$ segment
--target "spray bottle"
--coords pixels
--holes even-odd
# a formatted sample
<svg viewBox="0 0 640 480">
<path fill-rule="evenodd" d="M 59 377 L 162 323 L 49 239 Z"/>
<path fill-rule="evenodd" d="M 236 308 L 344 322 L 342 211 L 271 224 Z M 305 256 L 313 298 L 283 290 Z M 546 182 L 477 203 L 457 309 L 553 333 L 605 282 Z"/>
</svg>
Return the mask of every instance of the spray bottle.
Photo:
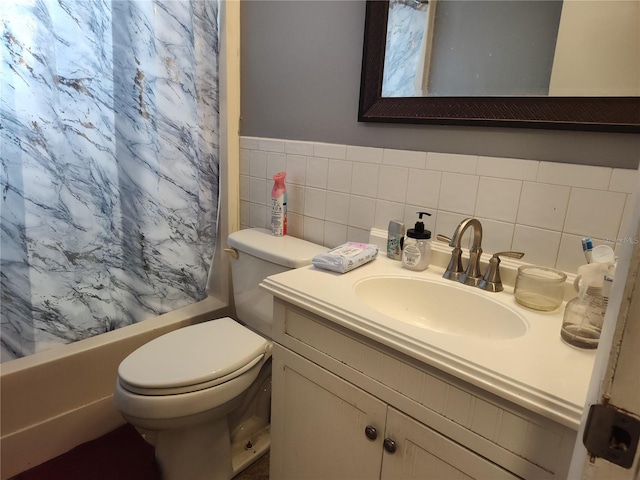
<svg viewBox="0 0 640 480">
<path fill-rule="evenodd" d="M 272 234 L 275 236 L 283 236 L 287 234 L 287 198 L 286 187 L 284 181 L 286 176 L 286 172 L 278 172 L 273 177 L 274 183 L 271 194 L 272 201 L 271 216 L 271 224 Z"/>
<path fill-rule="evenodd" d="M 586 349 L 595 349 L 598 345 L 607 305 L 607 301 L 603 295 L 603 287 L 605 278 L 608 274 L 608 266 L 604 264 L 593 263 L 579 267 L 575 284 L 579 291 L 579 295 L 566 304 L 561 332 L 561 339 L 571 345 Z"/>
</svg>

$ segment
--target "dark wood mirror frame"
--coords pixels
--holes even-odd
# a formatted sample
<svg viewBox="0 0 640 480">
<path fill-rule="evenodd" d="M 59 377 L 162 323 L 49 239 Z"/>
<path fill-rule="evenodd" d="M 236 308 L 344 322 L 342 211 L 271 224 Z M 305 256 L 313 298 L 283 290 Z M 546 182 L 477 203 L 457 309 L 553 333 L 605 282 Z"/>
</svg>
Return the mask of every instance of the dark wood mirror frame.
<svg viewBox="0 0 640 480">
<path fill-rule="evenodd" d="M 393 98 L 381 96 L 389 1 L 367 0 L 359 109 L 358 120 L 362 122 L 378 122 L 533 128 L 634 133 L 640 133 L 640 97 L 407 97 Z"/>
</svg>

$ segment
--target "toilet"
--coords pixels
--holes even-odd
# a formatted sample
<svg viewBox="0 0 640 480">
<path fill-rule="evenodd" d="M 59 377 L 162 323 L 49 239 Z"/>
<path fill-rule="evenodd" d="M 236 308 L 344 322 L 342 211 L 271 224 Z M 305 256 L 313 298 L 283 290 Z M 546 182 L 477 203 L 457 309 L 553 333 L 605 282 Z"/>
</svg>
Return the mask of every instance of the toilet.
<svg viewBox="0 0 640 480">
<path fill-rule="evenodd" d="M 266 229 L 246 229 L 231 234 L 227 241 L 232 250 L 232 278 L 235 304 L 238 321 L 225 317 L 185 327 L 161 336 L 135 350 L 120 363 L 114 395 L 116 404 L 124 418 L 131 424 L 155 439 L 155 455 L 164 480 L 206 479 L 229 480 L 260 457 L 269 447 L 270 390 L 271 382 L 271 333 L 273 321 L 273 298 L 258 287 L 267 276 L 310 264 L 313 256 L 328 249 L 290 236 L 275 237 Z"/>
</svg>

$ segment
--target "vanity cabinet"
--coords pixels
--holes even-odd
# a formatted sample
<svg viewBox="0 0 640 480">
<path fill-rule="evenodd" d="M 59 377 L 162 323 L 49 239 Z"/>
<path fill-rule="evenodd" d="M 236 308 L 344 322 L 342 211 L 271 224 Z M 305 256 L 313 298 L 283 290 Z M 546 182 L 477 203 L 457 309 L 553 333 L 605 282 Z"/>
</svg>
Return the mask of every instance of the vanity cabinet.
<svg viewBox="0 0 640 480">
<path fill-rule="evenodd" d="M 270 477 L 275 480 L 436 479 L 565 479 L 576 435 L 575 431 L 393 350 L 386 346 L 277 298 L 274 305 L 276 323 L 274 331 Z"/>
<path fill-rule="evenodd" d="M 271 478 L 285 480 L 300 480 L 304 479 L 333 480 L 379 479 L 386 480 L 429 478 L 438 479 L 518 479 L 514 475 L 468 450 L 360 389 L 280 346 L 274 348 L 273 373 L 273 404 L 271 462 Z"/>
</svg>

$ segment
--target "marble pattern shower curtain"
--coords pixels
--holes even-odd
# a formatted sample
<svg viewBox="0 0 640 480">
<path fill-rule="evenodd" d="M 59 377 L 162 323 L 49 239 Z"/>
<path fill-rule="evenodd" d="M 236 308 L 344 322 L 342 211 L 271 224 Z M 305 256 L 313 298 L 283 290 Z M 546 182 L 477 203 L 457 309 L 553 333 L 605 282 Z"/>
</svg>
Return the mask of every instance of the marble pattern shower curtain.
<svg viewBox="0 0 640 480">
<path fill-rule="evenodd" d="M 219 128 L 218 67 L 218 5 L 215 0 L 5 0 L 0 3 L 1 48 L 0 52 L 1 264 L 1 360 L 16 358 L 109 331 L 190 304 L 205 297 L 207 278 L 215 244 L 218 207 Z"/>
</svg>

